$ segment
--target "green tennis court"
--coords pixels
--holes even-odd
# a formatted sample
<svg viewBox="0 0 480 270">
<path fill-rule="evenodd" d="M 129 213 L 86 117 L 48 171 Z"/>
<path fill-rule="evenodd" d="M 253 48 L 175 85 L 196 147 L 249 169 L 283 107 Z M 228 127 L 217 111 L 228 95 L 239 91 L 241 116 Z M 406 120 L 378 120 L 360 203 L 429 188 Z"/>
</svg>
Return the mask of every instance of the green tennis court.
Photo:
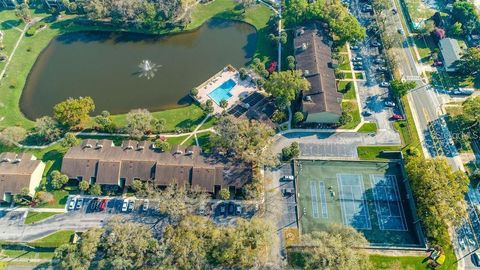
<svg viewBox="0 0 480 270">
<path fill-rule="evenodd" d="M 351 226 L 362 232 L 372 245 L 401 246 L 421 246 L 423 242 L 419 236 L 419 227 L 413 223 L 413 215 L 407 195 L 407 191 L 399 162 L 342 161 L 299 160 L 295 165 L 297 192 L 297 198 L 299 202 L 299 223 L 303 234 L 318 230 L 322 230 L 327 224 L 338 223 Z"/>
</svg>

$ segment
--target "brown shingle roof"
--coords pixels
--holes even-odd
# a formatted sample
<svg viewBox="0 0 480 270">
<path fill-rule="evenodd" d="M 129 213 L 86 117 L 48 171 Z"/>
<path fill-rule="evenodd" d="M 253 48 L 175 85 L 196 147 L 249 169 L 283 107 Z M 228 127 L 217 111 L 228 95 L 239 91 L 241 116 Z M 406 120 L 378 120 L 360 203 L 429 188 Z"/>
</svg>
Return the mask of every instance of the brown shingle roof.
<svg viewBox="0 0 480 270">
<path fill-rule="evenodd" d="M 311 83 L 311 90 L 304 96 L 310 96 L 311 101 L 303 101 L 303 108 L 307 113 L 330 112 L 338 114 L 342 114 L 341 103 L 342 95 L 337 90 L 334 70 L 332 66 L 332 55 L 330 46 L 327 43 L 326 38 L 319 29 L 316 23 L 311 23 L 295 31 L 296 35 L 294 39 L 296 65 L 298 69 L 303 71 L 306 79 Z"/>
<path fill-rule="evenodd" d="M 28 188 L 30 184 L 30 180 L 32 175 L 35 171 L 42 163 L 40 160 L 36 160 L 34 156 L 28 153 L 21 153 L 19 154 L 15 153 L 8 152 L 4 153 L 0 153 L 0 200 L 3 200 L 3 195 L 7 192 L 14 194 L 20 193 L 23 188 Z"/>
<path fill-rule="evenodd" d="M 188 147 L 174 146 L 172 152 L 160 152 L 153 148 L 150 142 L 124 141 L 121 147 L 85 148 L 83 143 L 79 146 L 72 147 L 65 155 L 63 159 L 62 172 L 73 178 L 80 176 L 87 181 L 91 177 L 96 177 L 96 181 L 101 184 L 117 185 L 120 178 L 126 178 L 126 185 L 131 185 L 132 181 L 137 178 L 141 180 L 152 180 L 158 185 L 167 185 L 171 183 L 186 185 L 197 185 L 205 188 L 213 193 L 215 185 L 226 186 L 232 185 L 240 187 L 251 179 L 251 169 L 244 165 L 235 168 L 240 173 L 230 176 L 236 178 L 224 177 L 224 171 L 232 170 L 231 164 L 212 159 L 201 152 L 199 147 Z M 111 141 L 102 140 L 104 145 L 111 145 Z M 95 146 L 97 142 L 88 141 Z"/>
</svg>

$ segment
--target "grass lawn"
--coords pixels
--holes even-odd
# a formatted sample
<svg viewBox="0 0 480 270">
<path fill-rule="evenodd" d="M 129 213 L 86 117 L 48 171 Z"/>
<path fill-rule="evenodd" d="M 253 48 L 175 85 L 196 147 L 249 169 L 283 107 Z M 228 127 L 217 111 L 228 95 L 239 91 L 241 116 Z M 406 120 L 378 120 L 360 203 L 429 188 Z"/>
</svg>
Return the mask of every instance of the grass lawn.
<svg viewBox="0 0 480 270">
<path fill-rule="evenodd" d="M 433 64 L 433 58 L 432 60 L 430 56 L 433 50 L 437 47 L 434 43 L 432 39 L 429 37 L 423 37 L 417 36 L 413 38 L 413 39 L 418 51 L 421 58 L 420 61 L 423 63 Z"/>
<path fill-rule="evenodd" d="M 344 110 L 349 106 L 354 109 L 352 109 L 349 113 L 351 116 L 351 120 L 338 128 L 345 129 L 352 129 L 356 127 L 361 121 L 360 117 L 360 113 L 357 104 L 356 100 L 345 100 L 343 101 L 342 102 L 342 110 Z M 350 104 L 350 105 L 347 104 L 351 103 Z"/>
<path fill-rule="evenodd" d="M 73 236 L 75 232 L 71 230 L 61 230 L 52 234 L 40 239 L 34 241 L 29 243 L 29 245 L 36 247 L 51 247 L 55 248 L 67 243 L 69 243 Z"/>
<path fill-rule="evenodd" d="M 398 121 L 394 121 L 394 127 L 399 133 L 401 137 L 403 145 L 402 152 L 405 154 L 407 154 L 406 150 L 410 148 L 410 147 L 415 148 L 423 155 L 423 153 L 418 135 L 408 100 L 406 96 L 401 98 L 401 102 L 405 111 L 406 115 L 406 120 Z"/>
<path fill-rule="evenodd" d="M 59 214 L 60 213 L 48 212 L 28 212 L 27 216 L 24 222 L 24 224 L 30 224 L 46 219 L 55 215 Z"/>
<path fill-rule="evenodd" d="M 358 131 L 358 132 L 365 133 L 369 133 L 376 132 L 378 128 L 376 123 L 364 123 L 360 128 Z"/>
<path fill-rule="evenodd" d="M 346 99 L 351 100 L 349 99 L 354 99 L 356 98 L 356 94 L 354 85 L 352 81 L 339 81 L 337 86 L 338 92 L 342 93 L 343 94 L 343 98 Z M 347 85 L 350 84 L 350 88 L 351 89 L 347 90 Z"/>
<path fill-rule="evenodd" d="M 62 19 L 52 23 L 44 30 L 31 37 L 24 37 L 18 48 L 14 57 L 8 68 L 5 78 L 0 83 L 0 95 L 2 99 L 0 109 L 0 118 L 5 117 L 0 123 L 0 129 L 16 125 L 29 128 L 33 127 L 33 122 L 25 118 L 21 112 L 18 104 L 28 75 L 38 56 L 54 37 L 64 33 L 89 30 L 110 31 L 139 31 L 135 29 L 123 29 L 103 26 L 79 25 L 74 22 L 75 15 L 62 15 Z M 159 34 L 176 33 L 195 29 L 212 17 L 243 21 L 252 25 L 257 29 L 257 46 L 255 56 L 265 61 L 273 58 L 276 51 L 268 39 L 268 29 L 267 25 L 270 17 L 273 13 L 270 9 L 263 5 L 254 5 L 245 12 L 237 8 L 237 3 L 233 0 L 216 0 L 208 4 L 197 6 L 192 14 L 192 22 L 184 29 L 160 29 Z M 166 129 L 171 130 L 177 128 L 189 128 L 200 121 L 203 115 L 199 107 L 194 104 L 183 108 L 153 113 L 156 117 L 168 120 Z M 14 10 L 0 11 L 0 18 L 7 18 L 14 17 Z M 114 118 L 120 123 L 124 122 L 125 115 L 119 115 Z M 36 12 L 35 17 L 48 17 L 48 14 Z"/>
<path fill-rule="evenodd" d="M 436 72 L 430 73 L 432 83 L 435 87 L 447 90 L 456 89 L 460 87 L 472 87 L 480 89 L 480 79 L 478 78 L 461 76 L 453 73 L 449 73 L 444 71 L 438 71 Z"/>
<path fill-rule="evenodd" d="M 448 128 L 452 134 L 465 134 L 464 136 L 452 136 L 455 145 L 459 152 L 464 153 L 473 153 L 471 138 L 467 135 L 466 135 L 463 129 L 461 120 L 457 117 L 463 113 L 463 109 L 461 105 L 457 106 L 446 106 L 445 108 L 448 116 L 445 117 L 446 123 Z"/>
<path fill-rule="evenodd" d="M 425 257 L 421 256 L 394 256 L 374 255 L 370 255 L 370 260 L 373 265 L 373 269 L 383 269 L 388 270 L 394 269 L 401 270 L 423 270 L 430 269 L 426 263 L 422 263 Z M 445 264 L 437 269 L 446 270 L 453 270 L 457 269 L 456 259 L 452 249 L 446 249 L 445 251 L 446 259 Z"/>
<path fill-rule="evenodd" d="M 357 150 L 358 156 L 360 159 L 365 160 L 382 160 L 394 158 L 396 157 L 387 154 L 381 153 L 384 151 L 399 151 L 401 150 L 401 146 L 358 146 Z"/>
<path fill-rule="evenodd" d="M 356 79 L 364 79 L 363 73 L 361 72 L 355 72 L 355 75 Z"/>
<path fill-rule="evenodd" d="M 343 55 L 343 54 L 339 56 L 339 64 L 338 69 L 340 70 L 347 71 L 351 71 L 350 61 L 349 60 L 348 55 Z"/>
</svg>

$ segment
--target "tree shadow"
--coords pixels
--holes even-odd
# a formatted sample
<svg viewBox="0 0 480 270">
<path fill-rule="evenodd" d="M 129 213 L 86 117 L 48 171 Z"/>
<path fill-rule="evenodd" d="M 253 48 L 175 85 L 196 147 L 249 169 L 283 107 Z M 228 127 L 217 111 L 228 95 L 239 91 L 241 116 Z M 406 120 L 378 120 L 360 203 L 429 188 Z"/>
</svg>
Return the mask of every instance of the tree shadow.
<svg viewBox="0 0 480 270">
<path fill-rule="evenodd" d="M 10 19 L 12 20 L 7 20 L 2 22 L 0 25 L 1 26 L 3 30 L 8 30 L 13 28 L 16 27 L 20 26 L 22 22 L 20 21 L 22 20 L 18 20 Z"/>
</svg>

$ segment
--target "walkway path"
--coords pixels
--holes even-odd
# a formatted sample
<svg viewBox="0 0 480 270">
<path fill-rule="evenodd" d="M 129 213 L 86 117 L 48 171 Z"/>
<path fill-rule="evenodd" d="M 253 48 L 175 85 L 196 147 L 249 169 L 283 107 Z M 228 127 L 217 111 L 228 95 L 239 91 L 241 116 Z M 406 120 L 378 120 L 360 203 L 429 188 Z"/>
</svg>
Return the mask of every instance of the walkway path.
<svg viewBox="0 0 480 270">
<path fill-rule="evenodd" d="M 25 35 L 25 33 L 28 29 L 31 24 L 36 22 L 38 19 L 38 18 L 31 21 L 33 22 L 27 23 L 24 27 L 22 31 L 21 29 L 21 34 L 16 43 L 10 55 L 7 60 L 3 69 L 0 74 L 0 82 L 3 80 L 4 76 L 9 65 L 14 56 L 17 49 Z"/>
</svg>

